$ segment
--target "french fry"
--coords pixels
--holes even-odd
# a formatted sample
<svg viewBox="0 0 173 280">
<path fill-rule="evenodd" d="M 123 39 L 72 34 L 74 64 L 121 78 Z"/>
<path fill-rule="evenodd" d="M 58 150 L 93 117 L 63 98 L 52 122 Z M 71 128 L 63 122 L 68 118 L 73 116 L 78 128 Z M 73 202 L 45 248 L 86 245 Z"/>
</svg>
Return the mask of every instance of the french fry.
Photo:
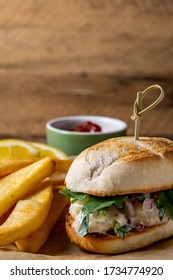
<svg viewBox="0 0 173 280">
<path fill-rule="evenodd" d="M 52 186 L 46 186 L 46 187 L 29 196 L 22 200 L 18 201 L 14 209 L 10 215 L 4 223 L 0 227 L 0 246 L 4 246 L 25 237 L 31 233 L 37 230 L 44 222 L 47 216 L 50 209 L 52 198 Z"/>
<path fill-rule="evenodd" d="M 7 219 L 13 210 L 15 206 L 12 207 L 5 213 L 1 216 L 0 217 L 0 225 L 2 225 Z"/>
<path fill-rule="evenodd" d="M 16 202 L 22 198 L 30 192 L 35 189 L 38 184 L 44 179 L 50 175 L 54 172 L 55 165 L 53 159 L 48 157 L 38 161 L 11 174 L 1 179 L 0 180 L 0 216 L 1 216 L 11 208 Z"/>
<path fill-rule="evenodd" d="M 53 227 L 56 223 L 59 218 L 60 215 L 64 208 L 67 204 L 69 200 L 68 198 L 63 196 L 59 194 L 59 189 L 54 188 L 53 193 L 53 198 L 50 210 L 48 215 L 45 221 L 41 227 L 37 229 L 37 230 L 26 237 L 15 242 L 16 245 L 20 251 L 30 252 L 34 253 L 37 253 L 47 239 L 49 234 Z"/>
<path fill-rule="evenodd" d="M 13 159 L 1 159 L 0 162 L 0 178 L 1 178 L 8 175 L 29 165 L 35 163 L 35 162 L 40 160 L 40 158 L 36 157 L 35 158 Z M 56 168 L 55 166 L 56 171 L 64 173 L 66 173 L 71 165 L 73 161 L 74 160 L 68 159 L 61 159 L 53 158 L 56 163 Z"/>
<path fill-rule="evenodd" d="M 65 180 L 66 174 L 66 172 L 56 171 L 51 175 L 50 176 L 50 181 L 53 186 L 63 185 Z"/>
<path fill-rule="evenodd" d="M 56 171 L 67 172 L 71 165 L 73 161 L 72 159 L 60 159 L 54 158 L 54 159 L 56 163 L 55 171 L 56 169 Z"/>
<path fill-rule="evenodd" d="M 1 159 L 0 162 L 0 178 L 1 178 L 10 174 L 14 172 L 31 164 L 38 160 L 38 159 L 7 159 Z"/>
</svg>

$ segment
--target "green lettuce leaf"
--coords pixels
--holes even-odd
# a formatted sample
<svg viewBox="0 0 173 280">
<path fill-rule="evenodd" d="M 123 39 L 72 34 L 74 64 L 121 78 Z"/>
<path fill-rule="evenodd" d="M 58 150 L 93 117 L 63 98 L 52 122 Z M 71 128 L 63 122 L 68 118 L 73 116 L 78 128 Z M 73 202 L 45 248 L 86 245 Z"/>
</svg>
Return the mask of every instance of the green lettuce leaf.
<svg viewBox="0 0 173 280">
<path fill-rule="evenodd" d="M 60 193 L 69 197 L 72 198 L 72 203 L 77 200 L 84 200 L 85 198 L 85 201 L 83 205 L 81 216 L 81 222 L 78 234 L 81 236 L 85 236 L 88 234 L 89 224 L 89 214 L 98 211 L 103 210 L 113 205 L 120 209 L 122 209 L 124 205 L 123 197 L 119 196 L 114 196 L 98 197 L 91 195 L 87 195 L 83 193 L 77 192 L 71 192 L 70 190 L 66 189 L 62 190 L 61 189 Z"/>
<path fill-rule="evenodd" d="M 118 225 L 120 224 L 118 222 L 116 225 L 115 223 L 114 231 L 116 235 L 117 233 L 118 237 L 119 235 L 121 239 L 124 240 L 126 234 L 131 231 L 133 230 L 133 226 L 132 228 L 131 226 L 126 224 L 122 226 Z"/>
<path fill-rule="evenodd" d="M 86 236 L 88 234 L 89 226 L 89 213 L 87 212 L 85 207 L 82 208 L 81 217 L 81 223 L 79 228 L 78 235 L 84 237 L 82 236 Z"/>
<path fill-rule="evenodd" d="M 83 200 L 85 199 L 87 195 L 84 193 L 77 192 L 73 192 L 65 188 L 65 189 L 59 191 L 59 193 L 69 197 L 72 198 L 72 203 L 73 203 L 77 200 Z"/>
<path fill-rule="evenodd" d="M 120 209 L 123 208 L 124 204 L 122 197 L 118 196 L 110 197 L 98 197 L 90 195 L 89 196 L 85 202 L 84 203 L 82 210 L 82 216 L 80 228 L 78 234 L 81 236 L 85 236 L 88 234 L 89 224 L 89 214 L 94 212 L 102 210 L 113 205 Z"/>
<path fill-rule="evenodd" d="M 171 190 L 168 191 L 161 191 L 157 200 L 156 204 L 158 209 L 160 209 L 159 214 L 160 220 L 164 219 L 163 218 L 163 216 L 166 210 L 168 214 L 173 221 L 173 191 Z"/>
<path fill-rule="evenodd" d="M 143 194 L 137 194 L 136 197 L 140 203 L 144 203 L 142 202 L 146 199 L 145 198 Z"/>
<path fill-rule="evenodd" d="M 118 196 L 114 196 L 110 197 L 108 196 L 104 197 L 100 197 L 92 196 L 90 195 L 88 199 L 85 201 L 84 206 L 85 207 L 87 212 L 90 213 L 92 213 L 98 211 L 98 210 L 106 208 L 111 206 L 114 205 L 118 208 L 120 209 L 123 208 L 124 204 L 122 197 Z"/>
</svg>

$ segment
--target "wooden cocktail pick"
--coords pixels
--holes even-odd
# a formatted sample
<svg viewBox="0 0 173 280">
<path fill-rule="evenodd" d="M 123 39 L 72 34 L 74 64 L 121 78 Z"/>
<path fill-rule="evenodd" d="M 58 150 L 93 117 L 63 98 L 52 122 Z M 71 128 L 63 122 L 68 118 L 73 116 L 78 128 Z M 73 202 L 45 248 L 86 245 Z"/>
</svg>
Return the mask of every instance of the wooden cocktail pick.
<svg viewBox="0 0 173 280">
<path fill-rule="evenodd" d="M 154 108 L 163 100 L 164 96 L 164 92 L 162 88 L 158 85 L 154 85 L 150 86 L 143 91 L 141 91 L 137 92 L 137 98 L 134 104 L 133 110 L 133 114 L 131 117 L 132 120 L 135 121 L 135 136 L 134 134 L 135 140 L 139 140 L 139 136 L 140 128 L 141 118 L 144 114 L 148 112 Z M 146 108 L 143 109 L 142 103 L 144 96 L 152 90 L 154 89 L 158 89 L 160 90 L 160 94 L 156 101 L 155 101 L 150 105 Z"/>
</svg>

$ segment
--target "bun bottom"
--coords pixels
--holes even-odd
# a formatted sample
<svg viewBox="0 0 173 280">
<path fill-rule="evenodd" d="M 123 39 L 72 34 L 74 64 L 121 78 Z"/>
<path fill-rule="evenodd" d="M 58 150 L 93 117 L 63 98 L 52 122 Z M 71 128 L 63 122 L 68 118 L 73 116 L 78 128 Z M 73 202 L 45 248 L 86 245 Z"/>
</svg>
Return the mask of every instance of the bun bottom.
<svg viewBox="0 0 173 280">
<path fill-rule="evenodd" d="M 171 219 L 169 222 L 156 226 L 144 229 L 142 232 L 134 232 L 126 235 L 124 241 L 119 237 L 115 235 L 107 234 L 103 234 L 91 233 L 84 237 L 78 236 L 72 225 L 74 220 L 70 214 L 67 214 L 66 219 L 66 230 L 69 237 L 72 243 L 73 243 L 82 249 L 92 252 L 96 253 L 107 254 L 117 254 L 134 250 L 147 246 L 153 243 L 171 236 L 173 235 L 173 222 Z"/>
</svg>

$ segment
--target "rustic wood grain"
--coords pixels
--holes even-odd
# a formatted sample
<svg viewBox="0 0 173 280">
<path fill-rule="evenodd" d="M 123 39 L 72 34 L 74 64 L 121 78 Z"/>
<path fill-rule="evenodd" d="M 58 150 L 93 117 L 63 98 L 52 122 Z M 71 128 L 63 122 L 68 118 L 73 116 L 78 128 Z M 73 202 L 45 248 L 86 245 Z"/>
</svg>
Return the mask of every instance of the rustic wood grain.
<svg viewBox="0 0 173 280">
<path fill-rule="evenodd" d="M 90 73 L 117 74 L 123 76 L 157 76 L 157 75 L 166 77 L 173 74 L 171 57 L 173 57 L 173 38 L 172 34 L 173 26 L 173 1 L 146 0 L 145 2 L 130 0 L 132 1 L 116 0 L 71 0 L 73 1 L 65 0 L 30 0 L 26 1 L 20 0 L 11 0 L 1 1 L 0 30 L 0 73 L 18 72 L 23 74 L 34 73 L 55 74 L 60 75 L 85 72 Z"/>
<path fill-rule="evenodd" d="M 45 124 L 49 119 L 64 115 L 87 114 L 96 114 L 116 117 L 125 120 L 129 124 L 128 134 L 133 134 L 134 125 L 130 119 L 137 90 L 142 90 L 151 84 L 159 83 L 165 89 L 166 99 L 156 109 L 143 119 L 142 124 L 141 135 L 162 135 L 173 138 L 173 126 L 171 120 L 173 116 L 173 43 L 173 5 L 172 1 L 147 0 L 142 2 L 135 0 L 128 1 L 122 0 L 71 0 L 30 0 L 26 1 L 20 0 L 0 0 L 1 11 L 0 18 L 0 137 L 18 137 L 26 139 L 35 139 L 45 141 Z M 146 103 L 150 103 L 156 96 L 152 95 L 147 97 Z"/>
<path fill-rule="evenodd" d="M 1 118 L 0 127 L 0 132 L 1 138 L 8 137 L 18 137 L 26 139 L 31 139 L 45 141 L 45 123 L 50 119 L 61 116 L 68 115 L 78 115 L 82 114 L 97 115 L 103 115 L 110 116 L 122 119 L 128 123 L 128 134 L 132 135 L 134 132 L 134 125 L 130 118 L 132 114 L 133 106 L 136 96 L 136 92 L 144 89 L 148 86 L 157 82 L 151 79 L 147 80 L 134 79 L 124 80 L 118 80 L 114 83 L 111 79 L 98 76 L 94 78 L 69 76 L 70 77 L 58 77 L 28 76 L 19 80 L 14 76 L 9 76 L 9 79 L 0 84 L 0 88 L 3 89 L 0 95 L 0 114 Z M 155 109 L 143 118 L 141 129 L 141 135 L 160 136 L 165 136 L 169 138 L 173 138 L 173 126 L 172 122 L 173 118 L 172 82 L 162 80 L 158 83 L 165 89 L 166 95 L 165 100 Z M 158 95 L 158 91 L 152 94 L 146 96 L 145 103 L 146 106 L 155 100 Z"/>
</svg>

